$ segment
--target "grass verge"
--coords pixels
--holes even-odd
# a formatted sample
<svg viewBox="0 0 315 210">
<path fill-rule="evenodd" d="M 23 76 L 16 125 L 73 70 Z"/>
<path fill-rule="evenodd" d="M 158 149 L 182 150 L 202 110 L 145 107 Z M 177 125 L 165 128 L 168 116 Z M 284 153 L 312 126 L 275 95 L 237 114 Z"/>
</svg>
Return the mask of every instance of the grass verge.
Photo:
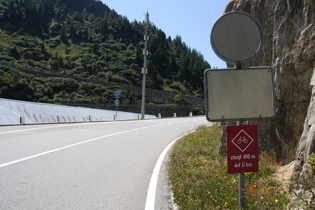
<svg viewBox="0 0 315 210">
<path fill-rule="evenodd" d="M 226 157 L 219 154 L 219 147 L 222 129 L 215 125 L 210 127 L 199 127 L 196 132 L 186 136 L 176 143 L 170 158 L 170 162 L 169 175 L 174 195 L 174 200 L 179 209 L 239 209 L 238 174 L 227 174 L 227 168 Z M 285 192 L 282 187 L 282 183 L 272 178 L 272 174 L 276 172 L 276 164 L 272 156 L 261 152 L 259 160 L 259 173 L 246 173 L 246 201 L 247 209 L 284 209 L 289 202 L 290 195 Z"/>
</svg>

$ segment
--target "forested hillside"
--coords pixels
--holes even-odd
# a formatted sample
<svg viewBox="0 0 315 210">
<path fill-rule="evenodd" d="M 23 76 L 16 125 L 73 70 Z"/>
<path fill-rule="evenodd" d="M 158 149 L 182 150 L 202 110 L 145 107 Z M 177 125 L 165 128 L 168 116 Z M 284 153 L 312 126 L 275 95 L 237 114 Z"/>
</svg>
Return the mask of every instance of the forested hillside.
<svg viewBox="0 0 315 210">
<path fill-rule="evenodd" d="M 131 22 L 125 17 L 116 13 L 98 0 L 0 0 L 0 63 L 5 65 L 0 65 L 0 97 L 45 102 L 80 102 L 103 103 L 110 102 L 113 97 L 113 93 L 117 88 L 100 84 L 108 81 L 123 84 L 127 84 L 140 87 L 142 79 L 141 69 L 143 65 L 143 58 L 142 51 L 144 47 L 143 37 L 144 33 L 144 23 L 135 21 Z M 203 71 L 210 67 L 201 54 L 184 43 L 180 36 L 174 38 L 166 37 L 165 33 L 154 25 L 150 25 L 149 30 L 150 40 L 148 46 L 149 53 L 148 60 L 148 68 L 147 87 L 154 89 L 179 93 L 177 99 L 178 103 L 187 103 L 184 98 L 184 94 L 203 97 Z M 44 77 L 20 72 L 17 68 L 24 68 L 30 71 L 36 71 L 53 74 L 59 77 Z M 76 78 L 98 80 L 98 85 L 91 82 L 82 82 Z M 139 101 L 139 96 L 129 96 L 134 104 Z M 128 90 L 122 90 L 125 94 Z"/>
</svg>

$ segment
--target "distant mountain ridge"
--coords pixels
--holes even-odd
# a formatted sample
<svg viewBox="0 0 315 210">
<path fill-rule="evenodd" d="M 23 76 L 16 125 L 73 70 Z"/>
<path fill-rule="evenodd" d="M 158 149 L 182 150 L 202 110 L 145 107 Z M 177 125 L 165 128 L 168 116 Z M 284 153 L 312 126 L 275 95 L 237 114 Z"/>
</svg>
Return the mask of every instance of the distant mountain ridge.
<svg viewBox="0 0 315 210">
<path fill-rule="evenodd" d="M 141 69 L 143 65 L 143 58 L 142 51 L 144 47 L 143 37 L 144 33 L 143 23 L 135 21 L 131 22 L 126 18 L 120 15 L 99 0 L 0 0 L 0 62 L 11 66 L 27 68 L 50 73 L 60 76 L 62 75 L 102 81 L 108 81 L 140 87 L 142 78 Z M 211 67 L 199 52 L 189 47 L 182 41 L 180 35 L 173 39 L 166 37 L 164 32 L 153 25 L 149 27 L 150 40 L 148 46 L 149 53 L 148 60 L 148 67 L 147 88 L 177 93 L 174 100 L 179 104 L 190 104 L 185 95 L 203 97 L 203 71 Z M 40 78 L 16 71 L 17 70 L 0 65 L 0 97 L 24 100 L 61 103 L 65 102 L 79 102 L 104 103 L 112 101 L 113 92 L 119 87 L 130 103 L 135 104 L 139 103 L 141 96 L 129 94 L 127 90 L 120 87 L 106 86 L 98 84 L 91 84 L 74 81 L 68 78 Z"/>
</svg>

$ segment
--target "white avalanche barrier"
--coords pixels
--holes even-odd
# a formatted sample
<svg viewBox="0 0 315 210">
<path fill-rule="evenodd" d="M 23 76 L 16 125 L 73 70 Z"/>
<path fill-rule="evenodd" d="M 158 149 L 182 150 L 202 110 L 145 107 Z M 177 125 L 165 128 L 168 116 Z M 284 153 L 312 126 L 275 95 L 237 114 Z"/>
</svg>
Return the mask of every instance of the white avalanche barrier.
<svg viewBox="0 0 315 210">
<path fill-rule="evenodd" d="M 114 120 L 116 115 L 116 111 L 80 107 L 75 107 L 60 105 L 49 104 L 30 102 L 5 99 L 0 99 L 0 125 L 26 124 L 45 123 L 77 122 L 100 121 L 105 121 Z M 138 113 L 134 113 L 118 111 L 116 120 L 121 120 L 138 119 Z M 145 115 L 145 119 L 152 119 L 157 117 L 153 115 Z"/>
</svg>

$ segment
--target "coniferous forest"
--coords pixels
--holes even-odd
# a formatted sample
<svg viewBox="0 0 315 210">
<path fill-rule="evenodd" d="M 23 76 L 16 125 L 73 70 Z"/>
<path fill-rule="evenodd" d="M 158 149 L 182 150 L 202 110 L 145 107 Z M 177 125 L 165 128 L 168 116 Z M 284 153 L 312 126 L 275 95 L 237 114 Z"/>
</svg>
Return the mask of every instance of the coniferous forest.
<svg viewBox="0 0 315 210">
<path fill-rule="evenodd" d="M 117 88 L 116 84 L 124 84 L 141 87 L 142 81 L 143 53 L 144 43 L 143 39 L 145 31 L 144 23 L 135 21 L 131 22 L 125 17 L 117 13 L 99 0 L 0 0 L 0 98 L 8 98 L 12 99 L 54 103 L 111 103 L 113 99 L 113 93 Z M 147 88 L 176 93 L 176 101 L 180 104 L 186 103 L 185 95 L 203 97 L 203 71 L 211 67 L 199 52 L 186 45 L 179 35 L 174 38 L 168 37 L 163 31 L 152 24 L 149 26 L 148 63 Z M 139 96 L 128 94 L 128 90 L 122 89 L 124 96 L 130 98 L 129 102 L 136 104 L 141 100 Z M 109 81 L 113 85 L 103 85 Z"/>
</svg>

